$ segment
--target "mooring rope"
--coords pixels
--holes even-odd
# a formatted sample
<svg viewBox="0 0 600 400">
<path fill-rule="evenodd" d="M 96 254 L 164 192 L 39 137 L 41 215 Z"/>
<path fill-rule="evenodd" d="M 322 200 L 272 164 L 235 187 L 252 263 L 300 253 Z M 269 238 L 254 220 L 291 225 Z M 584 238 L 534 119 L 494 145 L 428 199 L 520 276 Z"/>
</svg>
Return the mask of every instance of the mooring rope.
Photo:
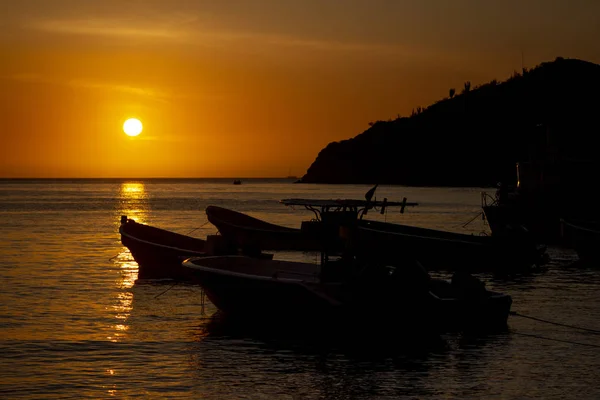
<svg viewBox="0 0 600 400">
<path fill-rule="evenodd" d="M 173 288 L 173 287 L 177 285 L 177 282 L 176 282 L 167 289 L 162 292 L 159 294 L 153 297 L 156 298 L 157 298 L 161 296 Z"/>
<path fill-rule="evenodd" d="M 187 233 L 185 234 L 187 235 L 191 234 L 193 232 L 203 227 L 209 223 L 211 222 L 207 220 L 207 221 L 200 226 L 196 228 L 193 229 Z"/>
<path fill-rule="evenodd" d="M 201 290 L 200 296 L 201 314 L 202 316 L 206 315 L 205 310 L 205 292 L 203 288 L 199 289 Z"/>
<path fill-rule="evenodd" d="M 200 306 L 201 308 L 200 315 L 205 316 L 206 314 L 205 308 L 206 302 L 206 296 L 205 292 L 203 288 L 200 288 Z M 165 290 L 154 297 L 155 299 L 161 296 L 169 291 L 179 283 L 175 281 L 175 283 Z"/>
<path fill-rule="evenodd" d="M 512 331 L 513 334 L 540 339 L 559 342 L 584 346 L 598 348 L 600 348 L 600 345 L 593 344 L 589 343 L 578 342 L 574 341 L 551 338 L 543 336 L 538 335 Z"/>
<path fill-rule="evenodd" d="M 510 314 L 511 315 L 517 316 L 538 321 L 541 322 L 564 327 L 581 330 L 589 332 L 596 334 L 600 334 L 600 330 L 599 330 L 572 325 L 555 322 L 534 317 L 522 314 L 515 311 L 511 311 Z"/>
<path fill-rule="evenodd" d="M 471 223 L 483 214 L 483 212 L 479 212 L 477 215 L 470 220 L 464 224 L 462 224 L 462 227 L 465 228 Z"/>
</svg>

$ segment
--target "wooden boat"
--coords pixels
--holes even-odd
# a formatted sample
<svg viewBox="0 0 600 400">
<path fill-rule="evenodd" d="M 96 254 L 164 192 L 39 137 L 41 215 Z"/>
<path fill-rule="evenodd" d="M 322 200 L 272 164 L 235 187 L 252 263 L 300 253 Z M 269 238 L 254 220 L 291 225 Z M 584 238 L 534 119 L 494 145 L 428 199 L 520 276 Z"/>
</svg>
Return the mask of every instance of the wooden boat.
<svg viewBox="0 0 600 400">
<path fill-rule="evenodd" d="M 530 149 L 529 157 L 516 163 L 515 175 L 509 184 L 499 183 L 495 195 L 482 193 L 482 209 L 493 235 L 505 235 L 506 229 L 524 225 L 538 242 L 548 245 L 562 245 L 561 220 L 574 221 L 590 219 L 600 220 L 600 213 L 595 201 L 595 190 L 593 185 L 600 170 L 600 162 L 596 158 L 580 159 L 569 154 L 573 149 L 560 148 L 555 132 L 547 125 L 539 124 L 532 131 L 538 142 Z"/>
<path fill-rule="evenodd" d="M 418 263 L 407 261 L 396 267 L 357 264 L 343 259 L 319 265 L 307 263 L 256 259 L 240 256 L 218 256 L 186 259 L 182 264 L 202 287 L 210 301 L 225 315 L 254 323 L 297 324 L 317 324 L 327 330 L 331 326 L 355 329 L 361 327 L 377 327 L 384 330 L 429 332 L 462 329 L 495 329 L 505 327 L 512 303 L 511 296 L 486 290 L 480 282 L 471 276 L 456 275 L 451 282 L 430 278 L 428 274 Z M 356 324 L 358 315 L 361 323 Z"/>
<path fill-rule="evenodd" d="M 240 248 L 253 248 L 267 250 L 341 251 L 348 250 L 362 253 L 365 258 L 377 257 L 385 261 L 393 261 L 400 256 L 410 255 L 424 264 L 428 270 L 455 270 L 466 268 L 472 272 L 485 271 L 509 272 L 521 270 L 545 263 L 545 248 L 534 244 L 525 231 L 517 231 L 505 236 L 478 236 L 362 219 L 368 209 L 400 206 L 402 213 L 404 207 L 417 205 L 417 203 L 399 202 L 371 202 L 360 200 L 331 200 L 285 199 L 281 203 L 291 206 L 302 206 L 314 212 L 316 218 L 312 221 L 305 221 L 300 229 L 277 226 L 237 212 L 219 207 L 209 206 L 206 211 L 208 218 L 219 230 L 223 236 Z M 339 237 L 340 226 L 345 226 L 345 237 Z"/>
<path fill-rule="evenodd" d="M 139 265 L 138 279 L 187 279 L 187 270 L 181 266 L 181 262 L 188 257 L 197 257 L 206 256 L 206 241 L 201 239 L 180 234 L 148 225 L 139 223 L 122 215 L 119 229 L 122 244 L 129 249 L 134 259 Z"/>
<path fill-rule="evenodd" d="M 562 236 L 566 245 L 574 249 L 577 253 L 580 261 L 588 265 L 598 265 L 600 262 L 600 254 L 597 252 L 600 247 L 600 222 L 593 221 L 569 220 L 561 219 L 561 226 Z"/>
<path fill-rule="evenodd" d="M 216 206 L 207 206 L 206 211 L 208 220 L 217 227 L 222 236 L 233 245 L 248 252 L 262 250 L 322 251 L 324 244 L 322 227 L 326 225 L 337 237 L 339 225 L 338 217 L 345 213 L 353 221 L 368 210 L 376 207 L 382 209 L 392 206 L 400 206 L 402 213 L 405 206 L 414 206 L 418 203 L 397 202 L 336 199 L 337 200 L 326 200 L 284 199 L 280 203 L 290 206 L 300 206 L 314 212 L 315 218 L 311 221 L 305 221 L 300 228 L 291 228 L 269 223 L 236 211 Z M 340 248 L 344 245 L 339 240 L 336 244 L 327 244 Z M 322 215 L 326 215 L 324 222 L 322 219 Z"/>
<path fill-rule="evenodd" d="M 145 224 L 138 223 L 132 219 L 122 216 L 119 230 L 122 244 L 129 249 L 139 268 L 138 279 L 164 279 L 185 280 L 189 279 L 188 271 L 180 263 L 185 259 L 191 257 L 200 257 L 223 254 L 238 254 L 238 249 L 229 248 L 219 235 L 211 235 L 205 240 L 184 235 Z M 252 255 L 261 258 L 272 258 L 272 254 L 258 253 Z"/>
<path fill-rule="evenodd" d="M 476 279 L 464 272 L 457 272 L 452 283 L 431 278 L 421 264 L 409 253 L 402 259 L 397 257 L 390 264 L 376 257 L 372 260 L 354 257 L 353 246 L 340 248 L 340 228 L 353 229 L 364 214 L 376 204 L 384 209 L 387 204 L 358 200 L 318 200 L 286 199 L 282 204 L 303 206 L 314 211 L 317 219 L 310 224 L 310 231 L 320 239 L 321 264 L 255 259 L 245 257 L 223 256 L 186 259 L 182 264 L 204 289 L 207 296 L 221 312 L 243 319 L 247 318 L 281 324 L 293 322 L 312 323 L 357 329 L 356 316 L 361 315 L 361 325 L 378 324 L 385 331 L 393 330 L 400 325 L 402 330 L 431 331 L 451 329 L 502 327 L 506 325 L 512 301 L 510 296 L 487 291 Z M 405 198 L 402 203 L 389 203 L 403 208 L 408 204 Z"/>
<path fill-rule="evenodd" d="M 272 224 L 236 211 L 216 206 L 208 206 L 206 209 L 206 214 L 209 221 L 216 226 L 222 236 L 236 247 L 249 251 L 270 250 L 283 250 L 316 251 L 320 249 L 320 245 L 317 240 L 304 232 L 300 229 L 292 228 Z"/>
<path fill-rule="evenodd" d="M 482 192 L 481 200 L 483 215 L 488 224 L 493 236 L 504 236 L 511 233 L 510 231 L 524 226 L 531 233 L 537 242 L 549 245 L 560 244 L 560 234 L 559 215 L 563 207 L 562 203 L 559 209 L 553 194 L 526 192 L 522 188 L 510 189 L 499 188 L 495 196 L 492 196 L 486 192 Z M 510 190 L 506 195 L 499 194 L 504 190 Z"/>
<path fill-rule="evenodd" d="M 523 270 L 546 262 L 545 247 L 536 245 L 530 235 L 525 231 L 517 231 L 505 236 L 483 236 L 430 229 L 419 227 L 366 220 L 360 220 L 352 246 L 365 257 L 374 257 L 387 261 L 392 261 L 396 258 L 410 256 L 416 258 L 429 270 L 444 270 L 455 271 L 463 269 L 472 272 L 511 272 Z"/>
</svg>

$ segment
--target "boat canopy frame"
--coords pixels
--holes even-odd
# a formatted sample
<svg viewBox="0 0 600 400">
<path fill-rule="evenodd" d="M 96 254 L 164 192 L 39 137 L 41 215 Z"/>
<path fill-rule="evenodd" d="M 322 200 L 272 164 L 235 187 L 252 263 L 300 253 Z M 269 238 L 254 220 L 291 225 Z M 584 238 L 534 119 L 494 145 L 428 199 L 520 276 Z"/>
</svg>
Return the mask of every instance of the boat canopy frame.
<svg viewBox="0 0 600 400">
<path fill-rule="evenodd" d="M 322 221 L 323 214 L 338 212 L 344 212 L 355 213 L 361 220 L 363 216 L 367 214 L 368 210 L 379 208 L 380 213 L 384 214 L 387 207 L 395 206 L 400 207 L 400 213 L 404 213 L 405 206 L 418 206 L 417 202 L 408 202 L 405 196 L 402 202 L 389 202 L 385 197 L 383 201 L 373 201 L 349 199 L 309 199 L 293 198 L 280 200 L 281 203 L 287 206 L 302 206 L 314 213 L 317 221 Z"/>
</svg>

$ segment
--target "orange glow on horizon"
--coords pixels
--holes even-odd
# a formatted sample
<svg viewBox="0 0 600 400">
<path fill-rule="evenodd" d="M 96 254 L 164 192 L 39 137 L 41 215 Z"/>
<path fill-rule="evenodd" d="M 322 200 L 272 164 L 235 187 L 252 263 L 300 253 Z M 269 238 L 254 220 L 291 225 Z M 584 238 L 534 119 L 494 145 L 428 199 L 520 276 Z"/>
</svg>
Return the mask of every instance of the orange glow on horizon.
<svg viewBox="0 0 600 400">
<path fill-rule="evenodd" d="M 426 2 L 353 2 L 344 5 L 344 18 L 340 18 L 336 1 L 322 5 L 279 2 L 271 8 L 260 2 L 243 6 L 220 2 L 151 2 L 143 7 L 115 0 L 96 2 L 66 0 L 59 2 L 8 2 L 1 16 L 0 53 L 4 55 L 0 68 L 0 178 L 103 177 L 286 177 L 291 169 L 301 177 L 328 143 L 352 138 L 369 128 L 369 122 L 406 116 L 419 106 L 425 107 L 447 96 L 449 88 L 460 88 L 466 80 L 474 85 L 508 78 L 513 72 L 562 56 L 600 63 L 596 42 L 600 1 L 584 0 L 576 5 L 565 2 L 547 2 L 543 8 L 531 2 L 518 7 L 502 3 L 472 2 L 468 13 L 441 0 Z M 143 133 L 132 140 L 119 129 L 130 116 L 143 116 Z"/>
</svg>

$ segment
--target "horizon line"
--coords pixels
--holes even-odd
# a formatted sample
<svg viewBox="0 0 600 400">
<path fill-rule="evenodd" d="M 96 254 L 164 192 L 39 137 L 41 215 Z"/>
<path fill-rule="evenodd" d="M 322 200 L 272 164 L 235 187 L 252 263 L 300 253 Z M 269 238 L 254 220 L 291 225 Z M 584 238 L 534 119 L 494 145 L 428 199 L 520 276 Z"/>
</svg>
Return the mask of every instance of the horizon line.
<svg viewBox="0 0 600 400">
<path fill-rule="evenodd" d="M 136 180 L 159 179 L 165 180 L 170 179 L 188 180 L 201 179 L 230 179 L 234 180 L 251 179 L 299 179 L 299 176 L 283 176 L 261 177 L 243 177 L 234 176 L 230 177 L 0 177 L 0 180 L 91 180 L 95 179 L 130 180 Z"/>
</svg>

